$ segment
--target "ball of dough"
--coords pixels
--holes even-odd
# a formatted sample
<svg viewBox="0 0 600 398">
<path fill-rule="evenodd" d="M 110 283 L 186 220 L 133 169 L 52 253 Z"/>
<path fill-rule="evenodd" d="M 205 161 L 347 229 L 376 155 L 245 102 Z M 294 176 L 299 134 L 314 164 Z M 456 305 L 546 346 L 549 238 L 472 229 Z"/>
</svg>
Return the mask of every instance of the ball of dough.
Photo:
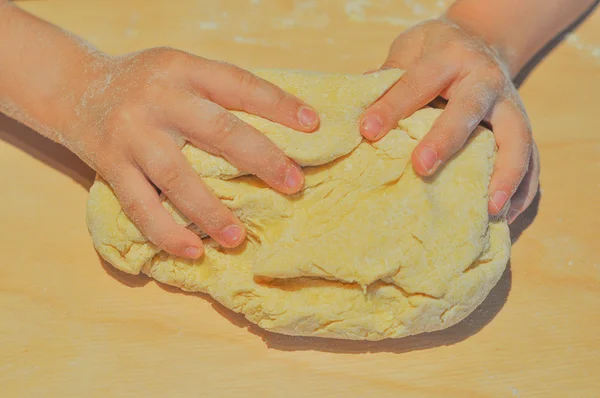
<svg viewBox="0 0 600 398">
<path fill-rule="evenodd" d="M 495 142 L 492 132 L 479 126 L 463 149 L 432 178 L 424 179 L 414 173 L 409 159 L 412 151 L 442 111 L 427 107 L 399 123 L 397 127 L 377 143 L 364 142 L 357 127 L 361 113 L 397 81 L 402 71 L 391 70 L 369 75 L 318 74 L 299 71 L 265 70 L 256 73 L 315 106 L 321 117 L 320 130 L 312 134 L 297 132 L 256 116 L 236 112 L 237 116 L 259 129 L 305 169 L 306 183 L 301 193 L 290 197 L 277 193 L 255 177 L 244 174 L 226 161 L 187 144 L 181 151 L 214 192 L 248 227 L 248 240 L 238 249 L 224 249 L 207 237 L 205 254 L 196 261 L 170 256 L 148 241 L 125 215 L 109 185 L 98 176 L 91 190 L 87 208 L 87 222 L 96 249 L 105 260 L 123 271 L 135 274 L 142 272 L 159 281 L 189 291 L 208 293 L 223 305 L 246 316 L 248 320 L 269 331 L 292 335 L 364 340 L 395 338 L 446 328 L 462 320 L 480 304 L 499 279 L 510 257 L 510 240 L 506 219 L 490 220 L 487 212 L 488 188 L 495 155 Z M 163 203 L 179 223 L 197 229 L 163 197 Z"/>
</svg>

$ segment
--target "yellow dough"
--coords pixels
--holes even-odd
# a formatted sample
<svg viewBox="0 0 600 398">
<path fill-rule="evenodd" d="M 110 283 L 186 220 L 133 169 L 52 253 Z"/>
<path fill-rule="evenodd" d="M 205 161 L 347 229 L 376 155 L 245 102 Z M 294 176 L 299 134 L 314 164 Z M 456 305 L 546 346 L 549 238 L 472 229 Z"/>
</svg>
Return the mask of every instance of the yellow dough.
<svg viewBox="0 0 600 398">
<path fill-rule="evenodd" d="M 361 113 L 399 79 L 402 71 L 392 70 L 369 75 L 343 75 L 274 70 L 264 70 L 255 73 L 310 103 L 322 116 L 319 132 L 305 135 L 252 115 L 237 113 L 238 117 L 258 128 L 290 156 L 305 168 L 306 182 L 303 192 L 289 197 L 273 191 L 254 176 L 246 176 L 222 158 L 215 157 L 187 144 L 182 150 L 199 175 L 248 228 L 248 239 L 239 249 L 223 249 L 211 239 L 204 239 L 206 250 L 202 259 L 191 261 L 169 255 L 150 243 L 124 214 L 112 190 L 100 177 L 93 183 L 87 209 L 87 222 L 96 248 L 102 257 L 122 271 L 135 274 L 142 272 L 160 281 L 188 291 L 204 292 L 264 329 L 285 334 L 371 340 L 399 337 L 446 328 L 463 319 L 481 303 L 502 274 L 510 254 L 510 237 L 505 219 L 489 220 L 487 208 L 488 187 L 496 151 L 492 132 L 479 126 L 463 149 L 433 179 L 423 180 L 414 173 L 410 160 L 411 152 L 442 111 L 429 107 L 404 120 L 382 140 L 373 144 L 362 140 L 357 126 Z M 166 207 L 182 225 L 190 223 L 163 197 Z"/>
</svg>

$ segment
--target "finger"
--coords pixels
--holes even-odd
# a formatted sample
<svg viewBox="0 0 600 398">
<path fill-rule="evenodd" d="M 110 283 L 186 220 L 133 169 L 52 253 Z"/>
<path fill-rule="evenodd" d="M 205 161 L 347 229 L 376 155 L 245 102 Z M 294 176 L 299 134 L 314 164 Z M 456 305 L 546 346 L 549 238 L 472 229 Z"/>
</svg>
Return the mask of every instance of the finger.
<svg viewBox="0 0 600 398">
<path fill-rule="evenodd" d="M 218 104 L 227 109 L 247 112 L 303 132 L 311 132 L 316 130 L 319 124 L 319 117 L 316 111 L 308 104 L 273 84 L 249 72 L 231 64 L 220 62 L 201 60 L 203 67 L 194 69 L 193 80 L 196 86 L 204 97 Z"/>
<path fill-rule="evenodd" d="M 434 174 L 441 164 L 449 160 L 456 152 L 462 148 L 471 134 L 492 107 L 497 98 L 497 89 L 482 76 L 474 72 L 463 79 L 456 89 L 443 112 L 435 122 L 430 130 L 413 151 L 412 162 L 414 170 L 420 175 L 427 176 Z"/>
<path fill-rule="evenodd" d="M 177 224 L 173 218 L 163 206 L 156 191 L 141 172 L 133 166 L 119 166 L 118 171 L 112 173 L 111 185 L 125 212 L 132 221 L 149 240 L 162 249 L 174 255 L 193 259 L 201 256 L 203 252 L 202 240 L 196 235 L 181 225 Z"/>
<path fill-rule="evenodd" d="M 151 131 L 147 133 L 148 139 L 138 145 L 134 153 L 134 159 L 140 168 L 145 172 L 148 177 L 172 202 L 178 210 L 224 247 L 236 247 L 245 239 L 245 230 L 242 224 L 224 204 L 218 199 L 202 181 L 186 160 L 180 150 L 168 135 L 160 131 Z"/>
<path fill-rule="evenodd" d="M 527 116 L 522 108 L 510 100 L 504 100 L 494 108 L 490 120 L 496 139 L 498 151 L 494 167 L 494 172 L 490 184 L 490 195 L 489 210 L 492 215 L 498 215 L 502 210 L 507 202 L 517 190 L 527 170 L 530 159 L 532 144 L 531 128 Z"/>
<path fill-rule="evenodd" d="M 511 199 L 511 204 L 508 213 L 508 222 L 511 223 L 523 212 L 529 207 L 538 192 L 539 184 L 540 167 L 539 154 L 535 142 L 532 142 L 532 150 L 530 158 L 528 170 L 519 187 Z"/>
<path fill-rule="evenodd" d="M 174 122 L 174 127 L 181 130 L 194 145 L 209 152 L 222 156 L 235 166 L 257 176 L 275 189 L 283 193 L 290 194 L 298 192 L 304 184 L 304 179 L 301 169 L 280 149 L 264 135 L 249 125 L 243 122 L 225 109 L 214 103 L 187 93 L 182 96 L 172 100 L 179 105 L 175 107 L 170 107 L 170 119 Z"/>
<path fill-rule="evenodd" d="M 443 89 L 447 87 L 456 76 L 458 70 L 456 66 L 444 63 L 433 58 L 420 61 L 403 74 L 395 85 L 363 113 L 361 121 L 361 133 L 366 139 L 376 140 L 381 138 L 397 125 L 398 121 L 410 115 L 433 100 Z M 392 64 L 384 64 L 383 69 L 390 68 Z"/>
</svg>

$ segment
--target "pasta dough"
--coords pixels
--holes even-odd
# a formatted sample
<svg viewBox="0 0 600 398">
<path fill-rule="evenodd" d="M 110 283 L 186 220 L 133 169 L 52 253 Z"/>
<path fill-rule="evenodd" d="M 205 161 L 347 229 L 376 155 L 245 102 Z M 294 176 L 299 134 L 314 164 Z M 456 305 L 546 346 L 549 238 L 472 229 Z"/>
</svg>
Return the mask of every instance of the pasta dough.
<svg viewBox="0 0 600 398">
<path fill-rule="evenodd" d="M 398 124 L 387 136 L 375 143 L 363 141 L 357 127 L 361 113 L 399 79 L 402 71 L 391 70 L 368 75 L 345 75 L 273 70 L 255 72 L 314 106 L 321 116 L 320 130 L 312 134 L 300 133 L 253 115 L 236 112 L 237 116 L 262 131 L 289 156 L 305 167 L 306 183 L 302 192 L 293 196 L 280 195 L 253 176 L 246 176 L 222 158 L 216 157 L 187 144 L 181 150 L 200 176 L 248 228 L 248 239 L 239 249 L 225 249 L 207 237 L 205 254 L 199 260 L 184 260 L 161 251 L 142 235 L 123 212 L 111 188 L 98 176 L 91 190 L 87 210 L 87 222 L 95 247 L 103 258 L 121 270 L 135 274 L 142 272 L 157 280 L 190 291 L 205 292 L 230 309 L 244 314 L 248 320 L 265 329 L 283 334 L 371 340 L 394 338 L 446 328 L 463 319 L 481 303 L 500 277 L 510 256 L 510 237 L 505 219 L 490 220 L 487 211 L 488 189 L 495 153 L 494 134 L 479 126 L 464 147 L 434 178 L 424 180 L 414 173 L 409 159 L 412 151 L 442 110 L 426 107 Z M 190 224 L 165 198 L 163 203 L 180 224 Z"/>
</svg>

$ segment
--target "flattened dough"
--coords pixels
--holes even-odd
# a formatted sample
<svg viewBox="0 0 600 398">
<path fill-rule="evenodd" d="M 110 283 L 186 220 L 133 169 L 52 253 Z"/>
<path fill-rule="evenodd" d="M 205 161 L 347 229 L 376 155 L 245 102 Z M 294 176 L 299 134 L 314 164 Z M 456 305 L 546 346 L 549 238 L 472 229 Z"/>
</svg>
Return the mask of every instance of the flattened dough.
<svg viewBox="0 0 600 398">
<path fill-rule="evenodd" d="M 510 254 L 510 237 L 505 219 L 489 220 L 487 209 L 488 189 L 495 153 L 494 134 L 479 126 L 463 150 L 432 179 L 424 180 L 415 175 L 410 162 L 410 153 L 442 111 L 429 107 L 400 122 L 384 139 L 372 144 L 362 140 L 357 125 L 361 113 L 399 79 L 402 71 L 392 70 L 365 76 L 309 73 L 294 71 L 268 70 L 255 73 L 312 104 L 322 116 L 318 133 L 303 134 L 254 116 L 236 113 L 241 118 L 259 129 L 296 161 L 307 168 L 305 190 L 294 196 L 280 195 L 253 176 L 246 176 L 222 158 L 215 157 L 187 144 L 181 151 L 218 197 L 248 226 L 248 240 L 239 249 L 223 249 L 211 239 L 203 239 L 207 250 L 202 258 L 193 262 L 164 253 L 142 235 L 123 212 L 111 188 L 99 177 L 91 189 L 86 218 L 95 246 L 103 258 L 121 270 L 135 274 L 142 272 L 160 281 L 186 290 L 209 293 L 219 302 L 267 330 L 292 335 L 375 340 L 399 337 L 447 328 L 463 319 L 481 303 L 503 273 Z M 164 197 L 164 205 L 179 223 L 190 224 Z"/>
</svg>

